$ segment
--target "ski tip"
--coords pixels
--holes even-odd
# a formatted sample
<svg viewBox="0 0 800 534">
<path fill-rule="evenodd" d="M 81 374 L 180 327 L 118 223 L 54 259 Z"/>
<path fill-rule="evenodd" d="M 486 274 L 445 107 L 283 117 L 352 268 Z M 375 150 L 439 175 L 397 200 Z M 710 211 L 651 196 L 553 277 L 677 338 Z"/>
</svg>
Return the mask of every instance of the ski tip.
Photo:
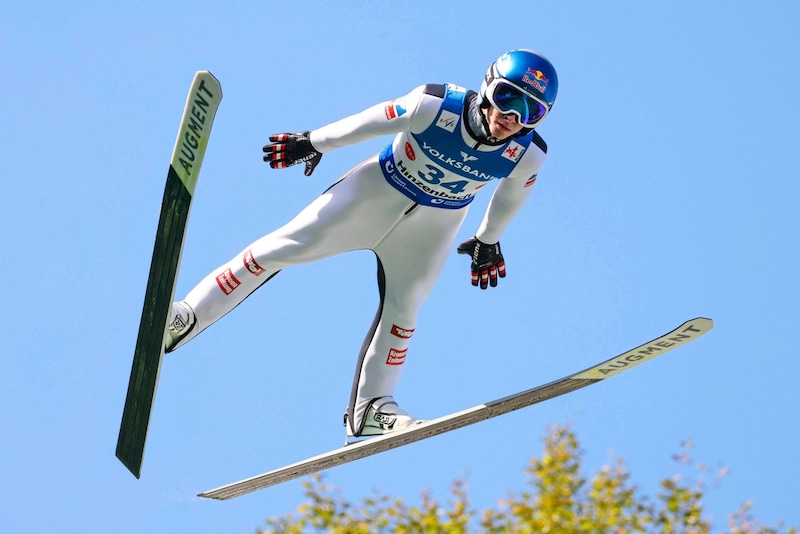
<svg viewBox="0 0 800 534">
<path fill-rule="evenodd" d="M 685 324 L 695 324 L 702 327 L 706 331 L 712 329 L 714 325 L 713 319 L 705 317 L 696 317 L 696 318 L 686 322 Z"/>
</svg>

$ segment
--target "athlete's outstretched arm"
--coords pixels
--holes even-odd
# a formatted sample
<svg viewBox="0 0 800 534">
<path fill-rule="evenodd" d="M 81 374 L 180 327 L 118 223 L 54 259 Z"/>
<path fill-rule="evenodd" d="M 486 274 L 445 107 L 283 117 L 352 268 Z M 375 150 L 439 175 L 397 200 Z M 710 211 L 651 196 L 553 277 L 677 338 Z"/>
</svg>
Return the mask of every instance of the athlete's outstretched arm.
<svg viewBox="0 0 800 534">
<path fill-rule="evenodd" d="M 272 168 L 279 169 L 305 162 L 305 175 L 310 176 L 322 157 L 322 153 L 338 148 L 366 141 L 380 136 L 413 130 L 417 124 L 432 120 L 429 116 L 432 105 L 424 106 L 433 97 L 425 92 L 425 86 L 419 86 L 409 93 L 401 97 L 375 105 L 363 111 L 322 127 L 310 132 L 272 134 L 269 139 L 270 143 L 263 147 L 264 161 L 269 163 Z"/>
<path fill-rule="evenodd" d="M 414 131 L 418 123 L 423 122 L 429 124 L 433 119 L 429 114 L 431 106 L 426 106 L 427 100 L 435 98 L 425 93 L 425 86 L 419 86 L 404 96 L 372 106 L 361 112 L 314 130 L 310 134 L 310 139 L 314 147 L 322 153 L 338 148 L 366 141 L 380 136 L 394 134 L 404 131 Z M 434 109 L 438 110 L 438 102 Z"/>
<path fill-rule="evenodd" d="M 497 243 L 510 223 L 531 195 L 533 187 L 522 180 L 502 179 L 495 190 L 476 235 L 479 240 L 485 243 Z"/>
</svg>

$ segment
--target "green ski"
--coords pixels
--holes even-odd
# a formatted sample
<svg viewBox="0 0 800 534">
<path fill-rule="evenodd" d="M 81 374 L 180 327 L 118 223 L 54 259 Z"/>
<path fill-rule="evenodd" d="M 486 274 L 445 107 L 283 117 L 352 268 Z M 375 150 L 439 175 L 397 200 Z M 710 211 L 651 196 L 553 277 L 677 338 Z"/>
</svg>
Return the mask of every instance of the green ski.
<svg viewBox="0 0 800 534">
<path fill-rule="evenodd" d="M 201 493 L 199 497 L 224 500 L 247 494 L 255 491 L 399 447 L 486 420 L 569 393 L 612 377 L 669 351 L 682 346 L 698 338 L 713 328 L 712 319 L 698 317 L 687 322 L 660 337 L 592 367 L 543 385 L 465 410 L 428 421 L 395 432 L 353 443 L 317 456 L 247 479 Z"/>
<path fill-rule="evenodd" d="M 172 304 L 191 203 L 214 119 L 222 96 L 220 83 L 208 71 L 200 71 L 195 74 L 185 106 L 168 173 L 161 209 L 138 335 L 116 451 L 116 455 L 136 478 L 140 477 L 148 426 L 156 391 L 163 352 L 163 340 L 169 312 Z"/>
</svg>

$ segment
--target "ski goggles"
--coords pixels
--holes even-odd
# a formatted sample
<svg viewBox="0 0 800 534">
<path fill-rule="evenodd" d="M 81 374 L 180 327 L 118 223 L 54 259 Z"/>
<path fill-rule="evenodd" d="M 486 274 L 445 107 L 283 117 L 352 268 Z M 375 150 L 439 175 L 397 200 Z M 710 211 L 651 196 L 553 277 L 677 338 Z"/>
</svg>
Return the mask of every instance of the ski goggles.
<svg viewBox="0 0 800 534">
<path fill-rule="evenodd" d="M 486 92 L 487 98 L 492 105 L 503 114 L 516 114 L 518 124 L 526 127 L 530 127 L 541 121 L 548 112 L 548 108 L 544 102 L 535 98 L 515 85 L 505 80 L 495 79 L 488 86 Z"/>
</svg>

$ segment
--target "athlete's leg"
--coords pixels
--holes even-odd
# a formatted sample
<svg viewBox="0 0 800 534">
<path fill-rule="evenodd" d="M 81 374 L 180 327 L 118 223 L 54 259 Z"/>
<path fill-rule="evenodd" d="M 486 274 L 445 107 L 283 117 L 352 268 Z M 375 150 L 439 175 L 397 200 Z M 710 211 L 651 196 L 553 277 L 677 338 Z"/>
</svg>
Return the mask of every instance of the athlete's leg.
<svg viewBox="0 0 800 534">
<path fill-rule="evenodd" d="M 377 162 L 377 158 L 373 157 L 359 165 L 314 201 L 286 225 L 254 242 L 242 252 L 210 274 L 188 293 L 184 301 L 194 311 L 196 323 L 190 333 L 178 343 L 183 344 L 233 309 L 252 293 L 282 269 L 291 265 L 315 261 L 345 251 L 373 248 L 402 216 L 412 203 L 388 184 L 382 176 Z"/>
<path fill-rule="evenodd" d="M 377 398 L 392 395 L 398 382 L 406 357 L 409 343 L 416 326 L 419 309 L 434 287 L 449 255 L 457 233 L 468 209 L 452 210 L 419 206 L 400 221 L 374 250 L 378 258 L 381 304 L 373 326 L 366 339 L 357 365 L 348 416 L 351 435 L 359 435 L 364 422 L 364 415 L 371 401 Z"/>
</svg>

